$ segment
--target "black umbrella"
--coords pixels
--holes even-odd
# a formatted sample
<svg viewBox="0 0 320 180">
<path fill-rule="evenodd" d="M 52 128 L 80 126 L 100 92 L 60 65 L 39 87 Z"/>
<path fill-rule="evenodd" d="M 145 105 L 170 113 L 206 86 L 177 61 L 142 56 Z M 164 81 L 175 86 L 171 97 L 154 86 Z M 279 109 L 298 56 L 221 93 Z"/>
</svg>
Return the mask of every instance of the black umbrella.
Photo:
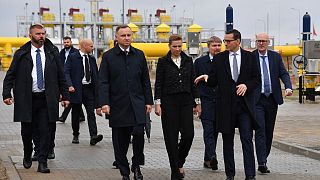
<svg viewBox="0 0 320 180">
<path fill-rule="evenodd" d="M 150 118 L 150 115 L 151 114 L 147 113 L 146 118 L 145 130 L 147 138 L 148 138 L 148 142 L 150 143 L 151 129 L 151 122 L 152 122 Z"/>
</svg>

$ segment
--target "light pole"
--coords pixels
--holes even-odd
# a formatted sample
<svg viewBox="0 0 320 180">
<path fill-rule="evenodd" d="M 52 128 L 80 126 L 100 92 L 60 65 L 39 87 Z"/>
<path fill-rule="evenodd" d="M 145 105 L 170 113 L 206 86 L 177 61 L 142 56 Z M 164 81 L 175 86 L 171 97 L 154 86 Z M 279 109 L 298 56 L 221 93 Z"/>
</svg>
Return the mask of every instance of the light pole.
<svg viewBox="0 0 320 180">
<path fill-rule="evenodd" d="M 125 17 L 124 8 L 124 0 L 122 0 L 122 24 L 124 25 L 125 24 L 124 21 L 124 15 Z"/>
<path fill-rule="evenodd" d="M 257 19 L 255 20 L 263 22 L 263 31 L 266 32 L 266 24 L 264 19 Z"/>
<path fill-rule="evenodd" d="M 28 30 L 28 13 L 27 9 L 28 7 L 28 3 L 25 3 L 25 22 L 26 32 L 25 37 L 28 37 L 28 33 L 29 35 Z"/>
<path fill-rule="evenodd" d="M 63 47 L 63 39 L 64 35 L 62 21 L 61 6 L 61 0 L 59 0 L 59 17 L 60 31 L 60 49 L 64 48 Z"/>
<path fill-rule="evenodd" d="M 298 12 L 298 17 L 299 15 L 298 20 L 299 24 L 298 29 L 299 27 L 298 34 L 298 39 L 300 44 L 301 36 L 301 16 L 300 9 L 294 8 L 290 8 L 290 9 Z"/>
</svg>

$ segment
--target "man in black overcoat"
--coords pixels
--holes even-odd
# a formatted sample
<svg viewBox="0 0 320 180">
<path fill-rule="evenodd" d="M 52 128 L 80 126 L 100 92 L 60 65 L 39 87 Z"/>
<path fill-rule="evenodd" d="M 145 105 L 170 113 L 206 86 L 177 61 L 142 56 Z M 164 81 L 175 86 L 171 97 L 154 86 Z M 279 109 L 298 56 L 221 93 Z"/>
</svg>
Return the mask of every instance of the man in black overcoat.
<svg viewBox="0 0 320 180">
<path fill-rule="evenodd" d="M 23 166 L 28 169 L 32 166 L 31 155 L 33 150 L 32 139 L 36 133 L 39 137 L 38 172 L 45 173 L 50 173 L 50 170 L 47 166 L 47 160 L 51 139 L 52 132 L 55 128 L 56 122 L 59 116 L 59 102 L 61 94 L 62 106 L 68 106 L 69 102 L 69 94 L 67 90 L 66 82 L 57 47 L 54 46 L 49 39 L 46 39 L 46 32 L 44 28 L 41 24 L 35 24 L 30 27 L 29 33 L 30 41 L 17 50 L 13 58 L 12 62 L 3 82 L 3 100 L 5 104 L 10 105 L 14 102 L 14 122 L 21 122 L 21 133 L 24 151 Z M 13 97 L 10 91 L 13 90 Z"/>
<path fill-rule="evenodd" d="M 134 174 L 134 179 L 143 179 L 139 166 L 144 164 L 144 155 L 143 151 L 144 147 L 144 126 L 146 122 L 146 114 L 151 112 L 153 101 L 148 69 L 146 60 L 143 52 L 142 51 L 131 46 L 132 30 L 126 25 L 118 26 L 116 30 L 116 39 L 118 43 L 115 47 L 104 53 L 99 72 L 99 97 L 103 112 L 107 114 L 109 118 L 109 125 L 112 129 L 112 138 L 116 162 L 118 166 L 123 179 L 129 179 L 130 170 L 128 161 L 126 156 L 130 140 L 131 133 L 133 137 L 133 153 L 131 170 Z"/>
<path fill-rule="evenodd" d="M 260 85 L 260 75 L 258 69 L 257 63 L 253 54 L 240 48 L 241 38 L 241 33 L 237 30 L 234 29 L 225 33 L 224 41 L 227 50 L 216 55 L 212 72 L 209 76 L 205 75 L 199 76 L 195 81 L 196 83 L 201 80 L 205 80 L 209 86 L 217 86 L 217 96 L 216 100 L 217 104 L 216 108 L 217 116 L 216 122 L 218 132 L 222 132 L 223 142 L 223 151 L 225 167 L 225 172 L 228 180 L 233 180 L 235 175 L 234 148 L 234 140 L 235 128 L 239 128 L 244 160 L 244 165 L 246 180 L 254 180 L 256 175 L 254 154 L 252 138 L 253 138 L 253 129 L 259 128 L 258 127 L 255 117 L 254 94 L 255 89 Z"/>
</svg>

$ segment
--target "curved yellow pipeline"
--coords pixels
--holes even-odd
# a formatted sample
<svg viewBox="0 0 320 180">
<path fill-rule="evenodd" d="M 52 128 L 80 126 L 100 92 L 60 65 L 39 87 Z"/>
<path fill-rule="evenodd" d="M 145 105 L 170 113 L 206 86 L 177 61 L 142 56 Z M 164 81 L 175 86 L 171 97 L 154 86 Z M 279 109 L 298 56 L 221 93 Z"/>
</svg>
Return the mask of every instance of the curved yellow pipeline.
<svg viewBox="0 0 320 180">
<path fill-rule="evenodd" d="M 301 55 L 302 53 L 302 47 L 301 47 L 297 45 L 288 45 L 284 46 L 276 46 L 275 45 L 274 50 L 280 53 L 282 55 L 280 56 L 288 57 L 296 55 Z"/>
<path fill-rule="evenodd" d="M 26 43 L 26 42 L 30 41 L 30 38 L 26 38 L 14 37 L 0 37 L 0 46 L 4 46 L 6 44 L 11 44 L 12 47 L 19 47 Z"/>
</svg>

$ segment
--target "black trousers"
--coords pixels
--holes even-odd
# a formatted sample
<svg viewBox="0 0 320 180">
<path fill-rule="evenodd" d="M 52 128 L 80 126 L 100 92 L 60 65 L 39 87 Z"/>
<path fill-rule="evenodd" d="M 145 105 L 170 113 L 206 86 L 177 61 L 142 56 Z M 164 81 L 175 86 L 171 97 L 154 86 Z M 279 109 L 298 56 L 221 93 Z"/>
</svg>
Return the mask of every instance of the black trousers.
<svg viewBox="0 0 320 180">
<path fill-rule="evenodd" d="M 51 135 L 55 125 L 55 122 L 49 122 L 49 120 L 47 104 L 44 92 L 40 93 L 33 93 L 32 98 L 32 122 L 21 122 L 21 134 L 23 142 L 24 150 L 24 158 L 31 159 L 32 149 L 33 151 L 32 138 L 37 135 L 38 139 L 37 141 L 39 149 L 38 152 L 38 161 L 42 163 L 46 163 L 51 141 Z"/>
<path fill-rule="evenodd" d="M 132 141 L 133 153 L 132 162 L 132 166 L 135 166 L 144 165 L 145 160 L 143 151 L 144 149 L 144 124 L 139 125 L 127 127 L 112 127 L 112 140 L 114 149 L 115 159 L 118 166 L 121 174 L 122 176 L 130 174 L 130 170 L 128 161 L 127 157 L 127 153 L 131 137 L 132 134 L 133 138 Z"/>
<path fill-rule="evenodd" d="M 242 144 L 243 158 L 245 173 L 246 176 L 256 176 L 255 163 L 254 155 L 253 140 L 252 142 L 253 136 L 253 130 L 250 116 L 246 106 L 244 103 L 243 98 L 242 100 L 232 104 L 232 117 L 235 121 L 236 127 L 240 128 L 239 129 L 241 144 Z M 230 133 L 222 133 L 223 143 L 223 152 L 225 167 L 225 172 L 227 176 L 235 176 L 235 171 L 234 148 L 234 132 Z"/>
<path fill-rule="evenodd" d="M 82 109 L 82 104 L 84 105 L 87 113 L 87 120 L 89 129 L 89 133 L 91 137 L 97 135 L 97 130 L 96 119 L 94 109 L 95 111 L 94 92 L 94 87 L 90 84 L 88 85 L 83 85 L 82 88 L 82 103 L 71 103 L 72 105 L 72 117 L 71 119 L 72 123 L 73 135 L 75 136 L 79 136 L 79 127 L 80 129 L 79 121 L 80 113 Z"/>
<path fill-rule="evenodd" d="M 187 93 L 183 93 L 181 94 L 167 95 L 161 98 L 161 103 L 162 117 L 161 115 L 163 133 L 166 147 L 170 163 L 171 171 L 171 179 L 179 179 L 179 168 L 182 168 L 188 155 L 189 151 L 191 147 L 194 135 L 193 112 L 193 103 L 194 101 L 191 94 Z M 179 142 L 179 132 L 181 136 Z"/>
</svg>

